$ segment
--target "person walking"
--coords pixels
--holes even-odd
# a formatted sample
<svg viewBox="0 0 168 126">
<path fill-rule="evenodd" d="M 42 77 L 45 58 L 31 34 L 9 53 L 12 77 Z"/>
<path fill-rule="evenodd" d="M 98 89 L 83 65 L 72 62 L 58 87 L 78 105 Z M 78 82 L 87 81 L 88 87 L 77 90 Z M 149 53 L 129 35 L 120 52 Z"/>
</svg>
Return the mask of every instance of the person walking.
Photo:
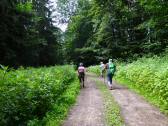
<svg viewBox="0 0 168 126">
<path fill-rule="evenodd" d="M 112 87 L 112 79 L 116 70 L 116 66 L 115 65 L 112 61 L 112 59 L 109 59 L 109 62 L 107 63 L 105 68 L 107 69 L 107 80 L 109 88 L 110 90 L 114 89 Z"/>
<path fill-rule="evenodd" d="M 103 78 L 104 77 L 105 67 L 104 63 L 102 62 L 100 62 L 100 76 Z"/>
<path fill-rule="evenodd" d="M 78 76 L 80 83 L 83 87 L 84 89 L 84 82 L 85 78 L 84 80 L 85 76 L 85 66 L 84 68 L 83 63 L 80 63 L 78 69 Z"/>
</svg>

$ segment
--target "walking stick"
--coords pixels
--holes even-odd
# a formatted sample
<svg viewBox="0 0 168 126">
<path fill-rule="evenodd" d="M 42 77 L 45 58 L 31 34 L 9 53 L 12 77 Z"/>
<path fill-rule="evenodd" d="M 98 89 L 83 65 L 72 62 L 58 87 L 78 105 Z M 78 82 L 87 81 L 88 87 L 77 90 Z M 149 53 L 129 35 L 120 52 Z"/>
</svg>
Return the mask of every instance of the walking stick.
<svg viewBox="0 0 168 126">
<path fill-rule="evenodd" d="M 105 83 L 105 69 L 104 71 L 103 74 L 104 72 L 103 78 L 104 76 L 104 85 Z"/>
</svg>

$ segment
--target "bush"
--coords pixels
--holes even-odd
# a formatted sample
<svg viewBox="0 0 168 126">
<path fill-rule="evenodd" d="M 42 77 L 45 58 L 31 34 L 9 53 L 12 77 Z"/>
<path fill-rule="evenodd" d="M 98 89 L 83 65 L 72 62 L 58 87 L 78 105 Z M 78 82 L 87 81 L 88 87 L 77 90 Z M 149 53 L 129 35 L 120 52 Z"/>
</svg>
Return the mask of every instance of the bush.
<svg viewBox="0 0 168 126">
<path fill-rule="evenodd" d="M 125 65 L 120 65 L 118 66 L 118 70 L 116 78 L 118 81 L 122 80 L 126 80 L 132 83 L 127 83 L 128 86 L 133 87 L 143 94 L 146 97 L 156 105 L 160 107 L 163 112 L 168 113 L 168 109 L 167 111 L 168 105 L 168 78 L 168 56 L 160 57 L 155 56 L 151 58 L 142 58 L 132 63 Z"/>
<path fill-rule="evenodd" d="M 6 72 L 5 68 L 4 70 L 0 70 L 0 78 L 1 76 L 0 85 L 0 89 L 1 93 L 0 98 L 0 125 L 4 125 L 9 126 L 14 125 L 15 126 L 23 125 L 27 125 L 28 123 L 32 125 L 34 124 L 43 122 L 43 125 L 48 122 L 42 121 L 48 112 L 55 110 L 54 106 L 60 102 L 60 104 L 64 102 L 69 105 L 73 103 L 74 103 L 76 94 L 70 95 L 72 96 L 66 97 L 67 99 L 61 101 L 59 100 L 65 98 L 64 94 L 67 90 L 72 84 L 74 86 L 73 90 L 77 90 L 74 92 L 79 92 L 79 86 L 77 78 L 74 69 L 69 66 L 65 66 L 61 67 L 62 66 L 58 67 L 42 68 L 34 69 L 36 68 L 31 68 L 25 69 L 21 68 L 17 70 L 12 70 L 8 72 Z"/>
<path fill-rule="evenodd" d="M 91 66 L 87 68 L 88 71 L 96 74 L 96 75 L 100 75 L 100 69 L 98 65 L 94 66 Z"/>
</svg>

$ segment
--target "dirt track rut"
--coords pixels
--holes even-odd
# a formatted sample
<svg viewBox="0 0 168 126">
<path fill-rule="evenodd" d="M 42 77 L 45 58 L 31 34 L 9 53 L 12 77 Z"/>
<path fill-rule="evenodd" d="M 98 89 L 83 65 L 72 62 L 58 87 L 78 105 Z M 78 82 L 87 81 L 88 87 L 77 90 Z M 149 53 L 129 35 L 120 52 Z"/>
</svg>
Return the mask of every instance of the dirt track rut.
<svg viewBox="0 0 168 126">
<path fill-rule="evenodd" d="M 102 95 L 101 97 L 101 93 L 96 87 L 94 81 L 91 81 L 90 77 L 88 76 L 85 84 L 85 88 L 81 89 L 81 91 L 79 97 L 78 97 L 76 105 L 72 108 L 69 115 L 67 119 L 64 123 L 63 126 L 105 126 L 104 115 L 103 108 L 104 110 Z"/>
<path fill-rule="evenodd" d="M 168 117 L 161 113 L 158 108 L 155 107 L 147 102 L 140 96 L 139 96 L 133 92 L 124 87 L 119 85 L 115 82 L 113 80 L 113 86 L 114 90 L 111 91 L 111 93 L 121 108 L 121 113 L 124 119 L 125 125 L 128 126 L 168 126 Z M 102 79 L 98 79 L 100 80 L 103 82 L 105 81 Z"/>
<path fill-rule="evenodd" d="M 133 92 L 128 90 L 128 89 L 113 82 L 113 88 L 115 89 L 110 91 L 116 101 L 119 105 L 121 109 L 121 114 L 124 120 L 126 126 L 168 126 L 168 117 L 161 113 L 160 113 L 159 109 L 158 109 L 147 102 L 140 96 L 139 96 Z M 101 92 L 96 88 L 95 83 L 92 79 L 104 82 L 105 81 L 101 78 L 96 77 L 95 75 L 89 74 L 87 78 L 86 87 L 87 88 L 82 89 L 77 101 L 76 105 L 72 108 L 69 115 L 67 119 L 64 123 L 63 126 L 107 126 L 105 122 L 104 116 L 103 97 L 101 96 Z"/>
</svg>

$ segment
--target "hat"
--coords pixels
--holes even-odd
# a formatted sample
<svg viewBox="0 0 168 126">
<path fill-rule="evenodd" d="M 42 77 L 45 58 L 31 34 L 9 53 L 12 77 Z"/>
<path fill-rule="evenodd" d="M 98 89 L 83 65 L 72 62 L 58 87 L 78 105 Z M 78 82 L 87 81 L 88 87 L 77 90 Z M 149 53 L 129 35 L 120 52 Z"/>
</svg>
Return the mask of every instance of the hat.
<svg viewBox="0 0 168 126">
<path fill-rule="evenodd" d="M 109 59 L 109 62 L 112 62 L 112 59 Z"/>
<path fill-rule="evenodd" d="M 78 64 L 81 66 L 83 66 L 83 63 Z"/>
</svg>

